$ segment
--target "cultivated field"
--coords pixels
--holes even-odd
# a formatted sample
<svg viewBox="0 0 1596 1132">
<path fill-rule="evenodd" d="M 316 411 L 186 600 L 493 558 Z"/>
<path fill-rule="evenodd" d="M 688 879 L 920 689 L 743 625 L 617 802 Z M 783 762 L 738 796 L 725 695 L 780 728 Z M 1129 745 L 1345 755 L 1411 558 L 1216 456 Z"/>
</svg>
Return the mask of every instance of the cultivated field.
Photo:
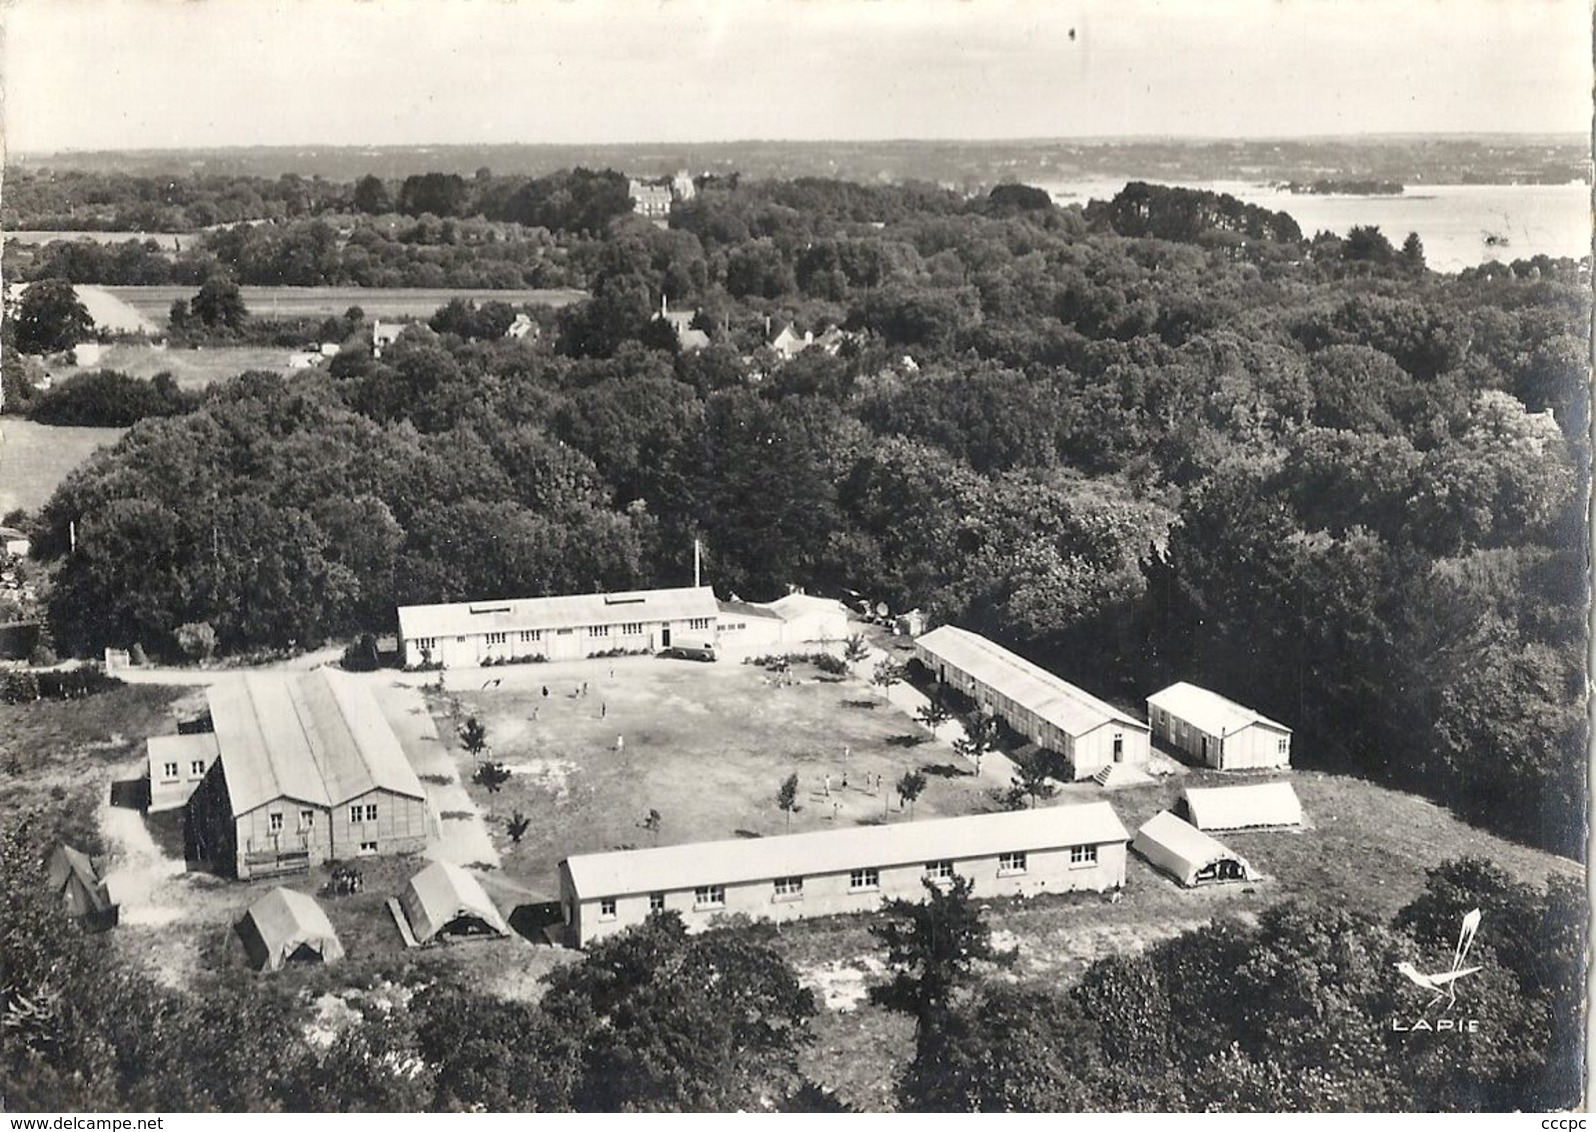
<svg viewBox="0 0 1596 1132">
<path fill-rule="evenodd" d="M 191 349 L 174 347 L 161 348 L 150 344 L 117 343 L 105 346 L 98 361 L 90 366 L 68 367 L 52 367 L 52 374 L 58 380 L 80 373 L 111 369 L 136 377 L 149 379 L 162 372 L 170 372 L 180 388 L 191 390 L 200 389 L 250 370 L 287 373 L 290 350 L 283 347 L 261 346 L 228 346 Z"/>
<path fill-rule="evenodd" d="M 163 250 L 170 252 L 181 251 L 184 241 L 196 246 L 202 237 L 200 233 L 184 234 L 125 231 L 53 230 L 15 230 L 4 233 L 5 241 L 23 245 L 42 246 L 49 243 L 86 241 L 106 245 L 118 245 L 131 241 L 142 243 L 153 241 Z"/>
<path fill-rule="evenodd" d="M 251 314 L 271 318 L 342 316 L 350 307 L 359 306 L 368 318 L 427 318 L 456 297 L 482 302 L 499 301 L 516 306 L 526 305 L 560 307 L 584 298 L 586 293 L 572 289 L 533 289 L 507 290 L 430 288 L 414 289 L 371 289 L 355 287 L 275 287 L 243 286 L 241 290 L 244 303 Z M 192 299 L 196 289 L 190 286 L 161 285 L 157 286 L 115 286 L 101 288 L 149 319 L 164 327 L 173 301 Z"/>
<path fill-rule="evenodd" d="M 114 444 L 126 429 L 47 426 L 18 418 L 0 417 L 0 515 L 19 507 L 33 511 L 45 502 L 62 480 L 97 448 Z"/>
</svg>

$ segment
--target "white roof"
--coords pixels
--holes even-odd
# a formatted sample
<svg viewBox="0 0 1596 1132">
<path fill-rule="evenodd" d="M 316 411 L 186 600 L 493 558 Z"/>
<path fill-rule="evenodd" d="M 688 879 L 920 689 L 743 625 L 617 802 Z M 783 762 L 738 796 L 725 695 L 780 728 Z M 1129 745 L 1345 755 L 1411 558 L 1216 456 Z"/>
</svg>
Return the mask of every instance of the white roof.
<svg viewBox="0 0 1596 1132">
<path fill-rule="evenodd" d="M 977 634 L 951 626 L 941 626 L 915 639 L 915 645 L 989 686 L 1071 736 L 1080 736 L 1112 721 L 1145 732 L 1147 725 L 1057 676 Z"/>
<path fill-rule="evenodd" d="M 715 618 L 719 609 L 711 587 L 702 587 L 614 592 L 399 607 L 398 614 L 400 634 L 405 640 L 539 629 L 582 628 L 594 625 Z"/>
<path fill-rule="evenodd" d="M 473 917 L 500 935 L 509 936 L 509 928 L 477 879 L 464 869 L 451 863 L 436 860 L 411 878 L 400 898 L 401 906 L 418 942 L 426 943 L 460 917 Z"/>
<path fill-rule="evenodd" d="M 1138 829 L 1132 847 L 1137 852 L 1156 865 L 1172 873 L 1185 884 L 1191 885 L 1198 870 L 1216 860 L 1230 859 L 1239 861 L 1248 877 L 1254 876 L 1250 865 L 1237 854 L 1209 835 L 1199 830 L 1170 811 L 1164 810 L 1155 815 Z"/>
<path fill-rule="evenodd" d="M 863 867 L 883 867 L 913 863 L 986 857 L 1000 853 L 1128 841 L 1129 835 L 1108 802 L 1100 802 L 916 822 L 912 821 L 752 839 L 731 840 L 571 856 L 564 863 L 581 900 L 675 889 L 702 884 L 732 884 L 780 877 L 840 873 Z"/>
<path fill-rule="evenodd" d="M 378 789 L 424 800 L 425 792 L 368 688 L 348 675 L 320 668 L 309 674 L 286 675 L 257 673 L 211 685 L 207 695 L 232 809 L 235 817 L 281 797 L 331 807 Z"/>
<path fill-rule="evenodd" d="M 1146 698 L 1150 708 L 1157 707 L 1211 735 L 1218 736 L 1231 734 L 1256 723 L 1289 734 L 1291 729 L 1233 701 L 1190 683 L 1178 682 Z"/>
<path fill-rule="evenodd" d="M 151 764 L 170 761 L 181 763 L 202 757 L 208 764 L 218 754 L 218 742 L 215 734 L 210 732 L 155 736 L 149 738 L 146 745 Z"/>
<path fill-rule="evenodd" d="M 846 608 L 841 601 L 798 593 L 792 593 L 768 603 L 768 607 L 784 620 L 791 621 L 807 615 L 846 617 Z"/>
<path fill-rule="evenodd" d="M 1190 823 L 1201 830 L 1220 830 L 1275 826 L 1301 825 L 1304 811 L 1290 782 L 1276 782 L 1209 788 L 1188 788 L 1183 792 Z"/>
</svg>

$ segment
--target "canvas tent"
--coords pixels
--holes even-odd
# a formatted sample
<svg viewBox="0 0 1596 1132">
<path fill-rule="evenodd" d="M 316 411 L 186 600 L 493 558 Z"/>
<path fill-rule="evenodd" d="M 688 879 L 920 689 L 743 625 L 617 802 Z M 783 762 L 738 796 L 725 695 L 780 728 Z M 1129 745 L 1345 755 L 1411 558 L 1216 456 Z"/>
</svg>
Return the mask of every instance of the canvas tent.
<svg viewBox="0 0 1596 1132">
<path fill-rule="evenodd" d="M 1133 849 L 1155 867 L 1170 874 L 1183 885 L 1189 887 L 1227 881 L 1255 880 L 1257 876 L 1247 861 L 1217 841 L 1169 811 L 1161 811 L 1139 829 L 1132 844 Z"/>
<path fill-rule="evenodd" d="M 237 928 L 251 963 L 256 969 L 274 971 L 294 962 L 332 962 L 344 957 L 344 950 L 326 914 L 311 896 L 278 887 L 251 906 Z"/>
<path fill-rule="evenodd" d="M 1302 806 L 1290 782 L 1274 782 L 1229 787 L 1207 788 L 1189 788 L 1184 791 L 1181 806 L 1182 816 L 1200 830 L 1227 830 L 1277 827 L 1301 825 L 1303 820 Z"/>
<path fill-rule="evenodd" d="M 110 927 L 118 921 L 118 908 L 110 896 L 106 885 L 87 855 L 62 843 L 55 848 L 47 863 L 47 882 L 51 891 L 59 898 L 68 915 L 84 919 L 91 927 Z"/>
<path fill-rule="evenodd" d="M 460 867 L 447 862 L 435 861 L 411 878 L 398 901 L 417 943 L 424 945 L 435 940 L 456 937 L 508 936 L 510 931 L 504 920 L 475 877 Z"/>
</svg>

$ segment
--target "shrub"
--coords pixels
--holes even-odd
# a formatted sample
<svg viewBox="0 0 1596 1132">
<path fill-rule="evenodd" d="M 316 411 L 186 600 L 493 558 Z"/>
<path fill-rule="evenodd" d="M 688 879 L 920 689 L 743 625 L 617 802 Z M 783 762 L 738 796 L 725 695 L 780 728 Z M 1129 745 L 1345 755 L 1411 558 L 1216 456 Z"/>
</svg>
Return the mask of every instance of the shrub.
<svg viewBox="0 0 1596 1132">
<path fill-rule="evenodd" d="M 215 629 L 207 622 L 186 623 L 177 629 L 174 635 L 178 645 L 182 652 L 191 659 L 202 661 L 210 658 L 214 652 L 217 643 Z"/>
<path fill-rule="evenodd" d="M 10 670 L 5 673 L 0 685 L 0 699 L 9 704 L 17 704 L 31 702 L 40 697 L 38 676 L 32 672 L 17 670 Z"/>
<path fill-rule="evenodd" d="M 48 668 L 58 663 L 59 658 L 50 644 L 44 641 L 39 641 L 31 651 L 29 657 L 29 664 L 34 667 Z"/>
</svg>

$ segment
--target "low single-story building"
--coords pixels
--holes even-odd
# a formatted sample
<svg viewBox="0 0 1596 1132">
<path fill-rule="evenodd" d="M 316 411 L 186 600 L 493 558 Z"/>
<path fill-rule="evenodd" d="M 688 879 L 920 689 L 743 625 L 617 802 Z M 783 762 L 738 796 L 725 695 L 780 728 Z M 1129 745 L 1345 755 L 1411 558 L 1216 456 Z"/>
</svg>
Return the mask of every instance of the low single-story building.
<svg viewBox="0 0 1596 1132">
<path fill-rule="evenodd" d="M 419 851 L 426 846 L 432 827 L 424 790 L 367 684 L 358 677 L 324 668 L 301 674 L 255 673 L 219 681 L 206 689 L 218 755 L 187 802 L 186 825 L 191 852 L 242 879 L 302 871 L 328 860 Z"/>
<path fill-rule="evenodd" d="M 1186 788 L 1177 807 L 1177 812 L 1199 830 L 1231 830 L 1299 826 L 1303 821 L 1303 808 L 1290 782 L 1272 782 L 1228 787 Z"/>
<path fill-rule="evenodd" d="M 91 928 L 100 929 L 115 926 L 119 916 L 118 907 L 90 857 L 75 848 L 60 843 L 52 852 L 46 866 L 46 876 L 49 890 L 59 898 L 68 916 L 83 919 Z"/>
<path fill-rule="evenodd" d="M 216 735 L 212 732 L 154 736 L 146 741 L 150 792 L 149 812 L 159 812 L 183 807 L 203 780 L 219 754 Z"/>
<path fill-rule="evenodd" d="M 0 526 L 0 549 L 7 554 L 24 558 L 29 556 L 31 549 L 31 539 L 22 531 L 12 527 Z"/>
<path fill-rule="evenodd" d="M 768 651 L 809 651 L 843 643 L 849 634 L 847 611 L 842 602 L 794 592 L 769 603 L 756 603 L 733 600 L 718 602 L 717 641 L 725 649 L 752 654 Z"/>
<path fill-rule="evenodd" d="M 502 916 L 477 879 L 464 869 L 448 862 L 434 861 L 410 879 L 398 900 L 415 940 L 420 944 L 458 939 L 509 937 L 510 931 Z"/>
<path fill-rule="evenodd" d="M 938 683 L 951 687 L 1001 719 L 1006 725 L 1036 745 L 1057 752 L 1068 762 L 1073 780 L 1089 778 L 1105 766 L 1121 763 L 1144 769 L 1148 766 L 1150 747 L 1148 725 L 976 633 L 944 625 L 914 640 L 914 658 Z"/>
<path fill-rule="evenodd" d="M 304 894 L 279 887 L 273 889 L 250 907 L 236 927 L 252 966 L 257 970 L 276 971 L 291 963 L 329 963 L 344 958 L 345 952 L 325 912 L 313 898 Z"/>
<path fill-rule="evenodd" d="M 959 875 L 971 879 L 975 896 L 985 897 L 1118 889 L 1124 882 L 1128 834 L 1109 804 L 1100 802 L 927 821 L 579 855 L 560 862 L 561 904 L 568 942 L 576 948 L 644 921 L 653 911 L 676 911 L 693 930 L 707 927 L 717 916 L 738 914 L 777 921 L 873 910 L 890 898 L 923 899 L 925 879 L 936 883 Z"/>
<path fill-rule="evenodd" d="M 1147 698 L 1148 716 L 1155 736 L 1211 768 L 1223 770 L 1284 768 L 1290 766 L 1291 729 L 1239 704 L 1193 684 L 1180 681 Z"/>
<path fill-rule="evenodd" d="M 399 607 L 397 620 L 405 667 L 439 664 L 452 668 L 525 658 L 566 660 L 619 651 L 653 652 L 670 647 L 715 647 L 719 609 L 712 588 L 705 586 Z"/>
<path fill-rule="evenodd" d="M 1248 862 L 1213 838 L 1166 810 L 1154 815 L 1137 832 L 1131 847 L 1153 866 L 1171 875 L 1184 886 L 1191 887 L 1214 883 L 1254 880 L 1258 877 Z"/>
</svg>

